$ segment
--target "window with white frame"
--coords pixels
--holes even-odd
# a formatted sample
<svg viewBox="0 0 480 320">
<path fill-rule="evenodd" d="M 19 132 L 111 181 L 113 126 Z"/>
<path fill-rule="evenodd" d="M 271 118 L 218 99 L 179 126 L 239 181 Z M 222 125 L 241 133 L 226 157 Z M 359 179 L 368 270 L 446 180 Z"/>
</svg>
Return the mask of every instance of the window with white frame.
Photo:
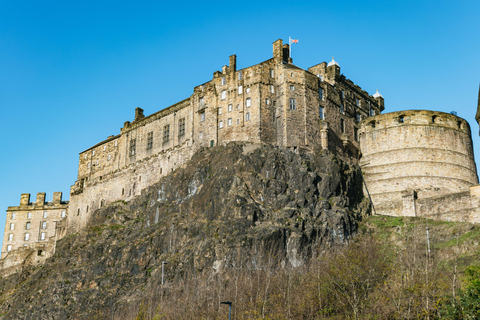
<svg viewBox="0 0 480 320">
<path fill-rule="evenodd" d="M 237 104 L 237 110 L 240 110 L 240 104 Z"/>
<path fill-rule="evenodd" d="M 295 90 L 295 86 L 294 85 L 290 85 L 290 91 L 294 91 Z"/>
<path fill-rule="evenodd" d="M 106 151 L 106 146 L 103 146 L 103 151 Z"/>
<path fill-rule="evenodd" d="M 14 223 L 10 223 L 10 230 L 14 230 Z"/>
<path fill-rule="evenodd" d="M 90 169 L 90 163 L 87 164 L 87 169 Z"/>
<path fill-rule="evenodd" d="M 43 212 L 43 218 L 47 218 L 47 212 Z"/>
<path fill-rule="evenodd" d="M 199 138 L 201 139 L 203 136 L 203 132 L 199 132 Z"/>
<path fill-rule="evenodd" d="M 185 135 L 185 122 L 186 124 L 185 118 L 181 118 L 180 120 L 179 118 L 179 128 L 178 135 L 181 136 Z"/>
<path fill-rule="evenodd" d="M 218 114 L 222 114 L 222 107 L 219 107 L 218 110 Z"/>
<path fill-rule="evenodd" d="M 273 85 L 269 85 L 270 93 L 274 93 L 274 86 Z"/>
<path fill-rule="evenodd" d="M 270 100 L 267 98 L 265 102 L 266 102 L 266 105 L 270 105 Z"/>
<path fill-rule="evenodd" d="M 163 143 L 165 143 L 169 141 L 169 137 L 170 137 L 169 131 L 170 125 L 166 125 L 164 126 L 163 135 Z"/>
<path fill-rule="evenodd" d="M 247 98 L 246 101 L 246 107 L 250 107 L 251 105 L 251 98 Z"/>
<path fill-rule="evenodd" d="M 243 78 L 243 72 L 242 71 L 238 71 L 238 80 L 242 80 Z"/>
<path fill-rule="evenodd" d="M 229 125 L 227 126 L 231 126 L 232 124 L 232 118 L 228 118 L 227 124 Z"/>
<path fill-rule="evenodd" d="M 232 112 L 233 108 L 233 106 L 234 105 L 230 104 L 228 106 L 228 112 Z"/>
<path fill-rule="evenodd" d="M 296 108 L 296 99 L 294 98 L 290 98 L 289 102 L 289 106 L 290 110 L 295 110 Z"/>
<path fill-rule="evenodd" d="M 248 87 L 246 89 L 246 93 L 250 93 L 251 89 L 252 88 Z"/>
<path fill-rule="evenodd" d="M 147 150 L 152 149 L 153 147 L 153 130 L 152 132 L 148 132 L 147 135 Z M 110 158 L 107 159 L 110 160 Z"/>
<path fill-rule="evenodd" d="M 47 227 L 47 222 L 46 221 L 42 221 L 41 224 L 41 229 L 46 229 Z"/>
<path fill-rule="evenodd" d="M 25 228 L 27 229 L 25 230 L 30 230 L 31 226 L 31 222 L 27 222 Z"/>
<path fill-rule="evenodd" d="M 238 88 L 238 93 L 239 95 L 243 93 L 243 86 L 240 85 Z"/>
<path fill-rule="evenodd" d="M 9 234 L 8 237 L 8 241 L 13 241 L 13 234 Z"/>
<path fill-rule="evenodd" d="M 11 219 L 16 219 L 16 213 L 12 213 L 11 215 Z"/>
<path fill-rule="evenodd" d="M 359 107 L 360 107 L 361 103 L 359 98 L 356 98 L 356 106 Z"/>
<path fill-rule="evenodd" d="M 7 252 L 11 251 L 12 249 L 12 245 L 8 245 L 7 248 Z"/>
<path fill-rule="evenodd" d="M 205 111 L 204 111 L 200 113 L 200 121 L 203 122 L 205 121 Z"/>
<path fill-rule="evenodd" d="M 27 219 L 31 219 L 32 218 L 32 214 L 33 213 L 29 212 L 27 214 Z"/>
<path fill-rule="evenodd" d="M 66 216 L 66 211 L 64 210 L 62 211 L 61 212 L 61 218 L 67 217 Z"/>
<path fill-rule="evenodd" d="M 115 147 L 117 147 L 117 141 L 115 141 L 114 144 Z"/>
<path fill-rule="evenodd" d="M 47 233 L 43 232 L 41 234 L 40 240 L 45 240 L 46 236 L 46 234 Z"/>
<path fill-rule="evenodd" d="M 220 129 L 223 128 L 223 121 L 221 121 L 223 120 L 219 121 L 219 127 Z"/>
<path fill-rule="evenodd" d="M 222 77 L 221 82 L 222 85 L 225 85 L 226 83 L 226 78 L 224 77 Z"/>
<path fill-rule="evenodd" d="M 204 98 L 203 97 L 199 99 L 199 102 L 200 106 L 204 106 Z"/>
<path fill-rule="evenodd" d="M 84 154 L 84 159 L 87 159 L 87 153 Z"/>
<path fill-rule="evenodd" d="M 320 119 L 324 120 L 325 118 L 325 113 L 324 108 L 323 106 L 319 106 L 319 115 Z"/>
<path fill-rule="evenodd" d="M 108 161 L 112 160 L 111 159 L 111 155 L 108 155 L 107 158 Z"/>
<path fill-rule="evenodd" d="M 226 98 L 226 90 L 223 90 L 221 93 L 221 100 L 225 100 Z"/>
<path fill-rule="evenodd" d="M 29 233 L 25 233 L 24 239 L 25 241 L 29 241 L 30 235 Z"/>
<path fill-rule="evenodd" d="M 250 113 L 248 113 L 250 112 L 246 113 L 246 121 L 250 121 Z"/>
<path fill-rule="evenodd" d="M 274 75 L 274 70 L 272 69 L 270 69 L 270 77 L 272 77 L 273 79 Z"/>
</svg>

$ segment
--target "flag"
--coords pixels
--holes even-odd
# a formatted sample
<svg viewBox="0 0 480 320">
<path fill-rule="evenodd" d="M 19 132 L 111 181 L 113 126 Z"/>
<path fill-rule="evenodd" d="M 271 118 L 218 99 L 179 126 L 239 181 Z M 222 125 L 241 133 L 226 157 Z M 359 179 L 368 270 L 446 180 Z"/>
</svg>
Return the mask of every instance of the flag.
<svg viewBox="0 0 480 320">
<path fill-rule="evenodd" d="M 291 39 L 291 42 L 294 43 L 298 43 L 298 39 Z"/>
</svg>

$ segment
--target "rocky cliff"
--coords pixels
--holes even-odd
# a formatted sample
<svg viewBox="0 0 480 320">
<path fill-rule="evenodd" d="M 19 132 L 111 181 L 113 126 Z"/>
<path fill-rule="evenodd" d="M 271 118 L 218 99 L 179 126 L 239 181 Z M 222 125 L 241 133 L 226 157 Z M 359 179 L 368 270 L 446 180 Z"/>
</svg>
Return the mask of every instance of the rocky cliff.
<svg viewBox="0 0 480 320">
<path fill-rule="evenodd" d="M 223 147 L 204 149 L 196 153 L 188 164 L 160 179 L 158 183 L 144 190 L 131 202 L 118 201 L 96 211 L 88 227 L 80 232 L 66 237 L 57 243 L 55 254 L 41 267 L 36 269 L 25 267 L 22 272 L 0 280 L 0 319 L 74 319 L 115 318 L 127 305 L 138 303 L 149 289 L 159 286 L 162 261 L 166 261 L 164 278 L 171 283 L 186 275 L 201 272 L 220 273 L 227 268 L 247 268 L 251 269 L 293 267 L 302 265 L 310 258 L 333 246 L 344 243 L 356 233 L 357 219 L 368 212 L 368 204 L 363 197 L 360 171 L 359 167 L 321 151 L 314 153 L 297 153 L 269 146 L 230 144 Z"/>
</svg>

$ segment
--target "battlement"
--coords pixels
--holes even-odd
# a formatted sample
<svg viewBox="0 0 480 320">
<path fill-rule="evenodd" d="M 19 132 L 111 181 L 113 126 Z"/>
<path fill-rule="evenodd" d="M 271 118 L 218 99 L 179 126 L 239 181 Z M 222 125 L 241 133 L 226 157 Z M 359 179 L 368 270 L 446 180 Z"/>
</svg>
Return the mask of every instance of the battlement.
<svg viewBox="0 0 480 320">
<path fill-rule="evenodd" d="M 52 201 L 46 202 L 46 193 L 41 192 L 37 194 L 35 202 L 30 202 L 31 194 L 29 193 L 25 193 L 21 194 L 20 202 L 20 206 L 9 206 L 7 211 L 20 210 L 28 210 L 34 208 L 42 208 L 52 206 L 68 205 L 68 201 L 62 201 L 62 192 L 54 192 L 53 195 Z"/>
<path fill-rule="evenodd" d="M 470 135 L 470 127 L 467 121 L 455 115 L 436 111 L 420 110 L 408 110 L 406 111 L 401 111 L 383 114 L 367 118 L 361 122 L 362 131 L 361 134 L 377 130 L 381 130 L 393 127 L 402 126 L 411 126 L 418 125 L 423 126 L 442 127 L 460 131 L 466 134 Z"/>
</svg>

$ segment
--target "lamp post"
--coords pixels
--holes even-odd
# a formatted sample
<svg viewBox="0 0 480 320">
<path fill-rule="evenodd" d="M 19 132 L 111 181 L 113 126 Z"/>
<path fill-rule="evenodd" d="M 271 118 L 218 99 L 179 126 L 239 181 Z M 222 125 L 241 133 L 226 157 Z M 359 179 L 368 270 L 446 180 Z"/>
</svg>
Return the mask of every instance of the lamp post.
<svg viewBox="0 0 480 320">
<path fill-rule="evenodd" d="M 224 302 L 220 302 L 221 304 L 225 304 L 229 305 L 229 320 L 231 320 L 231 314 L 232 302 L 228 301 Z"/>
<path fill-rule="evenodd" d="M 164 281 L 164 265 L 168 263 L 166 261 L 162 261 L 162 278 L 161 283 L 163 287 Z"/>
</svg>

